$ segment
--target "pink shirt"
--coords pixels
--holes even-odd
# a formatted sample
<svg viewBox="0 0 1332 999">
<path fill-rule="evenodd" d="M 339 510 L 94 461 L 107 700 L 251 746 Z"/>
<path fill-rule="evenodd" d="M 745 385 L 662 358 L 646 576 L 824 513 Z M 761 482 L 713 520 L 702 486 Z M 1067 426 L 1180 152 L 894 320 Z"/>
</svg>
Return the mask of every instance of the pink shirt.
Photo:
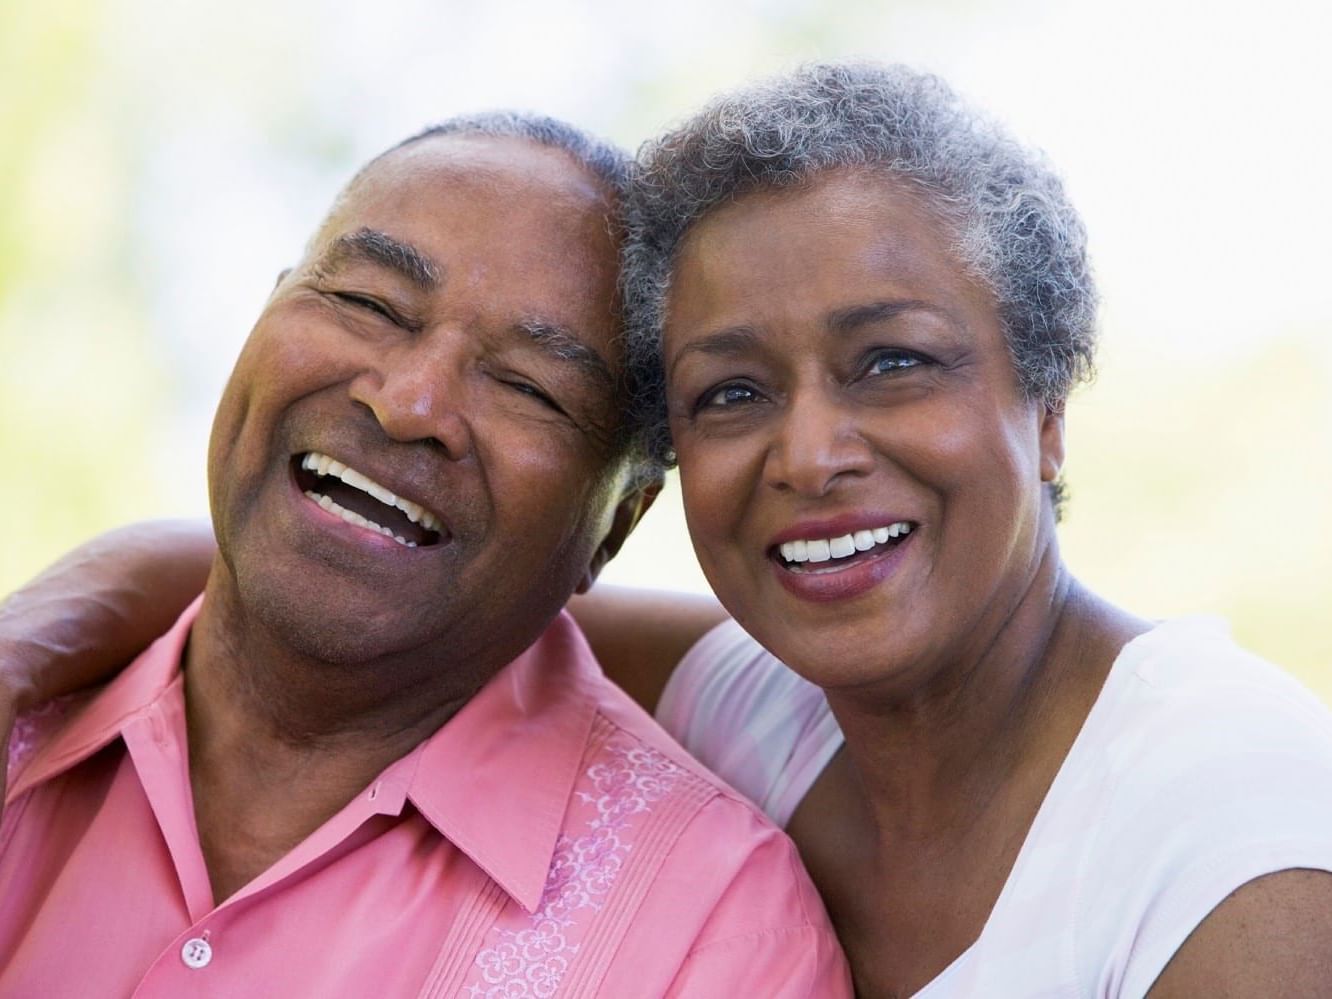
<svg viewBox="0 0 1332 999">
<path fill-rule="evenodd" d="M 0 994 L 19 996 L 464 996 L 469 997 L 850 996 L 849 978 L 823 908 L 786 837 L 691 759 L 602 675 L 572 620 L 564 616 L 435 735 L 386 769 L 368 788 L 273 867 L 219 906 L 213 900 L 194 825 L 179 659 L 198 604 L 125 672 L 50 735 L 30 724 L 16 733 L 6 811 L 0 827 Z"/>
</svg>

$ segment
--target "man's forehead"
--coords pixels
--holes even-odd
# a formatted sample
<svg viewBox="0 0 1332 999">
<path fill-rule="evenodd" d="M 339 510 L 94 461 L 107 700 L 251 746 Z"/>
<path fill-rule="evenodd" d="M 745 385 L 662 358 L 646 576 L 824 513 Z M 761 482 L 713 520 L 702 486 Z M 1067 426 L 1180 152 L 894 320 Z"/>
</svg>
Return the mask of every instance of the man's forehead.
<svg viewBox="0 0 1332 999">
<path fill-rule="evenodd" d="M 384 154 L 365 168 L 348 189 L 350 195 L 363 186 L 377 193 L 439 182 L 451 182 L 556 198 L 610 212 L 614 198 L 603 181 L 569 152 L 521 137 L 460 133 L 424 137 Z"/>
<path fill-rule="evenodd" d="M 618 229 L 612 216 L 617 207 L 615 195 L 591 170 L 566 151 L 521 138 L 464 134 L 427 137 L 389 152 L 359 173 L 341 194 L 308 250 L 318 256 L 326 251 L 331 242 L 363 228 L 386 232 L 428 253 L 437 251 L 443 257 L 460 253 L 498 272 L 519 272 L 524 281 L 559 281 L 562 296 L 586 297 L 602 313 L 613 299 L 618 261 Z"/>
<path fill-rule="evenodd" d="M 315 272 L 328 276 L 356 266 L 403 280 L 421 294 L 438 295 L 446 308 L 479 309 L 487 326 L 524 334 L 519 339 L 583 364 L 603 381 L 621 363 L 616 292 L 617 248 L 609 214 L 615 203 L 598 178 L 569 154 L 526 139 L 465 134 L 428 137 L 391 152 L 373 164 L 349 186 L 311 247 L 307 260 Z"/>
</svg>

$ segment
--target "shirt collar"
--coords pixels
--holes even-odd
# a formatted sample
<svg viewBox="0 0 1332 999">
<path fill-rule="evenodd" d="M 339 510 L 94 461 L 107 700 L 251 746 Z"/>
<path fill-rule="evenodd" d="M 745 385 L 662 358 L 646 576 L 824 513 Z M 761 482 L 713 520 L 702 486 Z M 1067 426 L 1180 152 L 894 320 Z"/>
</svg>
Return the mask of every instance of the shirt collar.
<svg viewBox="0 0 1332 999">
<path fill-rule="evenodd" d="M 585 640 L 570 616 L 563 611 L 532 646 L 496 675 L 440 730 L 385 771 L 384 782 L 398 786 L 431 826 L 463 852 L 529 913 L 537 910 L 597 709 L 597 687 L 606 682 Z M 154 703 L 177 676 L 187 637 L 203 600 L 201 596 L 181 615 L 176 624 L 75 715 L 20 772 L 8 796 L 9 800 L 73 767 L 114 741 L 131 718 Z M 382 800 L 378 811 L 398 810 Z"/>
<path fill-rule="evenodd" d="M 474 698 L 424 745 L 407 794 L 412 803 L 437 830 L 463 851 L 528 912 L 534 912 L 539 904 L 596 713 L 596 687 L 606 682 L 581 632 L 566 612 L 561 614 L 526 652 L 490 680 Z"/>
<path fill-rule="evenodd" d="M 19 772 L 18 779 L 6 797 L 11 801 L 29 789 L 74 767 L 115 740 L 130 719 L 153 703 L 178 675 L 180 663 L 189 632 L 203 601 L 202 595 L 188 606 L 173 627 L 136 658 L 131 664 L 77 711 Z"/>
</svg>

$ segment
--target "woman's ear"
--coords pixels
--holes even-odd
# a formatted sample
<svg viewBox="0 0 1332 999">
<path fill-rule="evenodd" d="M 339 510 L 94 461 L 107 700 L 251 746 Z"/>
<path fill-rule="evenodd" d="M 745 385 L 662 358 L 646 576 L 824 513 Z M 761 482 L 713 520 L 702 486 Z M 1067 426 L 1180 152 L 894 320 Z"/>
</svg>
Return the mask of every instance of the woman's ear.
<svg viewBox="0 0 1332 999">
<path fill-rule="evenodd" d="M 1042 408 L 1042 413 L 1039 431 L 1040 453 L 1040 477 L 1042 482 L 1051 483 L 1058 479 L 1065 457 L 1064 422 L 1064 412 L 1063 405 L 1053 406 L 1046 404 Z"/>
</svg>

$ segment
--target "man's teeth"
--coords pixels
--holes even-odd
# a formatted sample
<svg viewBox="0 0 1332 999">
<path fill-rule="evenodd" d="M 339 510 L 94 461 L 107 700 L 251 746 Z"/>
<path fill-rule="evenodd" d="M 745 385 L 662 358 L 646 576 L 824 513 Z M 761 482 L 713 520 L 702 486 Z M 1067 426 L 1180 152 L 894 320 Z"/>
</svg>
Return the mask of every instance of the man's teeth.
<svg viewBox="0 0 1332 999">
<path fill-rule="evenodd" d="M 335 476 L 348 485 L 367 493 L 383 504 L 395 507 L 403 512 L 412 522 L 437 533 L 441 532 L 441 525 L 436 517 L 416 503 L 401 497 L 354 469 L 325 455 L 312 452 L 306 454 L 302 461 L 302 467 L 321 476 Z"/>
<path fill-rule="evenodd" d="M 898 522 L 888 526 L 864 530 L 828 539 L 800 540 L 782 543 L 779 551 L 786 562 L 804 562 L 819 563 L 847 557 L 859 552 L 867 551 L 876 546 L 909 534 L 912 528 L 909 522 Z"/>
<path fill-rule="evenodd" d="M 355 512 L 341 506 L 325 495 L 318 494 L 310 490 L 306 490 L 304 494 L 314 502 L 327 511 L 356 526 L 375 531 L 393 539 L 400 544 L 410 548 L 418 547 L 416 543 L 394 534 L 391 530 L 375 523 Z"/>
</svg>

